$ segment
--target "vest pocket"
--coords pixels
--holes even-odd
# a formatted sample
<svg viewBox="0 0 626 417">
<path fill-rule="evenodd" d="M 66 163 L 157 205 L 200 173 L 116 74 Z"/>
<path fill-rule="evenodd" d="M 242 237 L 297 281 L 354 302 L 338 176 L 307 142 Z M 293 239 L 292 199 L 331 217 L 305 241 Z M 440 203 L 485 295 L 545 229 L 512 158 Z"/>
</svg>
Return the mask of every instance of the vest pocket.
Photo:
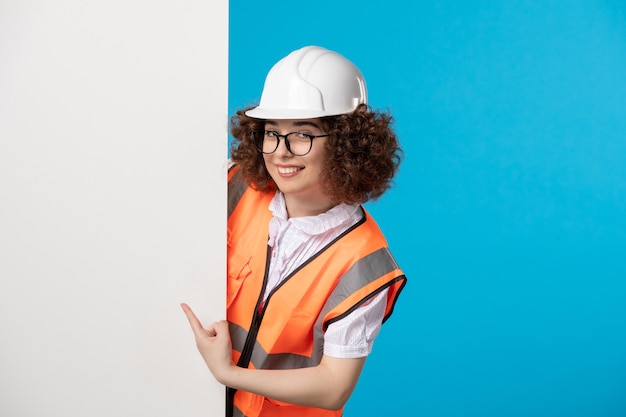
<svg viewBox="0 0 626 417">
<path fill-rule="evenodd" d="M 229 251 L 227 269 L 227 295 L 226 306 L 229 307 L 236 298 L 246 278 L 251 275 L 252 271 L 250 265 L 251 256 Z"/>
</svg>

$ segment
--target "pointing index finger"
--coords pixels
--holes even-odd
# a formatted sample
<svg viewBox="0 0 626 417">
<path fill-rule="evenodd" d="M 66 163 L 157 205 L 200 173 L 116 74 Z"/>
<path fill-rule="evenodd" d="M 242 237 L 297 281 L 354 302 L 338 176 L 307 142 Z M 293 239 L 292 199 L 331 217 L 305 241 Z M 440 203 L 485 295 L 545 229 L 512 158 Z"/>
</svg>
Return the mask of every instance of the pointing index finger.
<svg viewBox="0 0 626 417">
<path fill-rule="evenodd" d="M 191 326 L 194 333 L 198 333 L 199 334 L 203 333 L 204 329 L 200 321 L 190 307 L 185 303 L 181 303 L 181 306 Z"/>
</svg>

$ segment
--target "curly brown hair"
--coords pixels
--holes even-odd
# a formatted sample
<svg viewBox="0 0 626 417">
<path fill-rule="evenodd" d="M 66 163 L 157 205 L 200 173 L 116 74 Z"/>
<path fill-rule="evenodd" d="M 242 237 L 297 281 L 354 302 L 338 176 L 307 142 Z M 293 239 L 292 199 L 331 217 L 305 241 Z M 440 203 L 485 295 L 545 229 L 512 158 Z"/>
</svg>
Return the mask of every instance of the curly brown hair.
<svg viewBox="0 0 626 417">
<path fill-rule="evenodd" d="M 325 143 L 326 153 L 321 181 L 323 189 L 334 201 L 349 203 L 364 203 L 370 200 L 375 200 L 390 188 L 392 180 L 399 167 L 403 154 L 392 126 L 393 119 L 390 114 L 371 110 L 369 106 L 361 104 L 352 113 L 335 116 L 324 117 L 320 119 L 325 132 L 330 135 Z M 248 117 L 244 113 L 251 108 L 246 108 L 237 111 L 231 119 L 231 133 L 234 139 L 230 148 L 230 159 L 237 164 L 244 178 L 256 189 L 263 191 L 275 190 L 276 186 L 265 168 L 263 156 L 256 148 L 252 133 L 255 130 L 264 129 L 265 120 Z"/>
</svg>

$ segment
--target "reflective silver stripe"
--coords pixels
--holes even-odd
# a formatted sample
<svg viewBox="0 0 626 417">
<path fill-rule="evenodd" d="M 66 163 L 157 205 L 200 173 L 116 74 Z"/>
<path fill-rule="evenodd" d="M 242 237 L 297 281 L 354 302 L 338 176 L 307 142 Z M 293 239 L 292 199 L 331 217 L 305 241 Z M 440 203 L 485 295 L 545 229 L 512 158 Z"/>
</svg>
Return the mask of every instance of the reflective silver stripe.
<svg viewBox="0 0 626 417">
<path fill-rule="evenodd" d="M 229 327 L 231 339 L 232 347 L 235 351 L 242 352 L 243 350 L 248 332 L 242 327 L 236 324 L 229 322 Z"/>
<path fill-rule="evenodd" d="M 248 187 L 248 184 L 244 181 L 241 172 L 237 171 L 230 180 L 228 184 L 228 217 L 229 217 L 244 193 Z"/>
<path fill-rule="evenodd" d="M 392 271 L 400 268 L 387 247 L 383 247 L 368 255 L 356 262 L 344 275 L 341 279 L 326 303 L 320 316 L 322 318 L 342 301 L 361 288 Z"/>
<path fill-rule="evenodd" d="M 311 357 L 288 353 L 268 354 L 256 340 L 252 353 L 251 361 L 256 369 L 292 369 L 315 366 L 320 363 L 323 352 L 323 341 L 324 333 L 322 328 L 324 317 L 333 309 L 343 301 L 361 288 L 390 272 L 399 268 L 388 248 L 381 248 L 356 262 L 342 277 L 325 304 L 314 326 L 314 344 Z M 231 340 L 234 350 L 242 352 L 248 333 L 243 327 L 230 323 Z"/>
<path fill-rule="evenodd" d="M 234 405 L 233 416 L 234 417 L 246 417 L 241 410 L 240 410 L 235 406 Z"/>
<path fill-rule="evenodd" d="M 288 353 L 272 354 L 268 354 L 262 349 L 260 345 L 256 344 L 252 356 L 251 361 L 257 368 L 257 365 L 261 366 L 265 369 L 295 369 L 316 366 L 319 362 L 315 363 L 311 357 Z"/>
<path fill-rule="evenodd" d="M 309 357 L 295 354 L 284 353 L 278 354 L 268 354 L 259 343 L 255 341 L 250 362 L 254 363 L 255 368 L 274 369 L 292 369 L 313 366 Z M 243 350 L 248 332 L 242 327 L 233 323 L 229 323 L 231 341 L 233 349 L 239 352 Z"/>
</svg>

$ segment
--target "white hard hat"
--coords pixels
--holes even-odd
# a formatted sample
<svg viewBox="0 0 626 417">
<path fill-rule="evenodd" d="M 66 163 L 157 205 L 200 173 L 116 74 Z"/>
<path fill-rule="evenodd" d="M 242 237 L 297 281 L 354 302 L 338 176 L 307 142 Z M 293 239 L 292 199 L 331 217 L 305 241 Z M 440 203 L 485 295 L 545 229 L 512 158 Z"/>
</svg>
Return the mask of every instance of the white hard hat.
<svg viewBox="0 0 626 417">
<path fill-rule="evenodd" d="M 306 119 L 350 113 L 361 103 L 367 103 L 367 92 L 364 78 L 358 68 L 351 62 L 337 53 L 318 46 L 308 46 L 292 52 L 274 65 L 266 77 L 259 106 L 246 112 L 248 116 L 261 119 Z"/>
</svg>

